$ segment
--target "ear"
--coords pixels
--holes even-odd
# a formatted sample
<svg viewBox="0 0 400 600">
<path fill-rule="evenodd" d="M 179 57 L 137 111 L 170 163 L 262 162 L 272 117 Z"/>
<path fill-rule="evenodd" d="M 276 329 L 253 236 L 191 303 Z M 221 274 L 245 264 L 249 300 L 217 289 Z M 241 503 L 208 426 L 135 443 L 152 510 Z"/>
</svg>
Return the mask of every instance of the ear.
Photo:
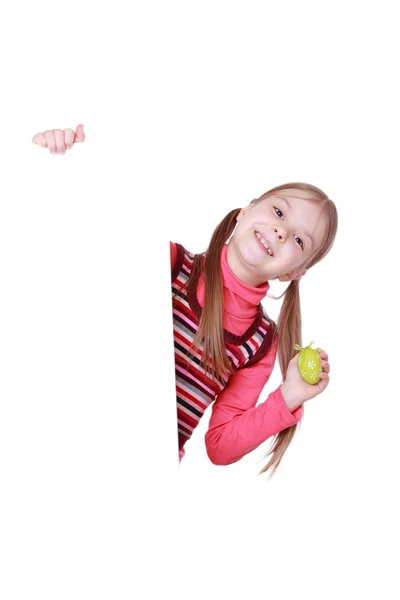
<svg viewBox="0 0 400 600">
<path fill-rule="evenodd" d="M 250 204 L 245 207 L 242 208 L 239 213 L 237 217 L 236 218 L 237 221 L 239 222 L 248 211 L 254 205 Z"/>
<path fill-rule="evenodd" d="M 296 281 L 300 281 L 302 277 L 306 274 L 307 270 L 305 269 L 298 268 L 288 273 L 278 277 L 279 281 L 284 282 L 296 280 Z"/>
</svg>

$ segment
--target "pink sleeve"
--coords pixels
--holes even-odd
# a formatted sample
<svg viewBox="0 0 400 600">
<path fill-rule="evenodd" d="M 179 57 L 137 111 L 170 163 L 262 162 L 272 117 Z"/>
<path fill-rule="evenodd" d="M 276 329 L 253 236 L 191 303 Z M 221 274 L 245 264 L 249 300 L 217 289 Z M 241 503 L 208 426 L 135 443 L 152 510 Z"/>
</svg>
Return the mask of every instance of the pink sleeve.
<svg viewBox="0 0 400 600">
<path fill-rule="evenodd" d="M 269 438 L 292 425 L 296 424 L 302 418 L 302 406 L 291 413 L 286 404 L 279 388 L 270 394 L 264 402 L 256 406 L 259 397 L 273 369 L 277 348 L 277 337 L 268 353 L 257 363 L 250 367 L 239 370 L 232 375 L 227 386 L 219 395 L 213 406 L 208 430 L 205 437 L 206 449 L 211 462 L 217 465 L 226 465 L 240 460 L 243 456 L 252 451 Z"/>
</svg>

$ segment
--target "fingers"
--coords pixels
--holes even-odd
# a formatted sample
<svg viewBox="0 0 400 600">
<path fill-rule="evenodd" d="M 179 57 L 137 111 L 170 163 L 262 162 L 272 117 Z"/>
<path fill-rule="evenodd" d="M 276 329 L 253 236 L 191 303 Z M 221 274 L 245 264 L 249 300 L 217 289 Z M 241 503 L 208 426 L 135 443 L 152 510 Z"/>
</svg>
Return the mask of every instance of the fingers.
<svg viewBox="0 0 400 600">
<path fill-rule="evenodd" d="M 328 361 L 321 361 L 321 366 L 323 370 L 323 372 L 328 373 L 330 372 L 330 365 Z"/>
<path fill-rule="evenodd" d="M 317 348 L 318 351 L 320 355 L 321 362 L 321 366 L 323 370 L 324 373 L 328 374 L 330 371 L 330 367 L 328 354 L 324 351 L 319 348 Z"/>
<path fill-rule="evenodd" d="M 75 132 L 72 129 L 68 128 L 64 130 L 65 144 L 67 150 L 71 149 L 73 145 L 75 136 Z"/>
<path fill-rule="evenodd" d="M 46 145 L 52 155 L 57 153 L 56 148 L 56 142 L 54 132 L 53 130 L 49 130 L 45 131 L 43 135 L 44 135 L 46 141 Z"/>
<path fill-rule="evenodd" d="M 329 383 L 330 379 L 329 375 L 327 373 L 323 372 L 320 375 L 320 379 L 317 385 L 321 391 L 321 392 L 325 390 Z"/>
<path fill-rule="evenodd" d="M 37 133 L 32 139 L 32 143 L 34 143 L 41 146 L 42 147 L 47 147 L 46 141 L 43 133 Z"/>
<path fill-rule="evenodd" d="M 48 130 L 42 133 L 38 133 L 32 138 L 32 142 L 44 148 L 48 148 L 51 154 L 56 154 L 63 155 L 67 150 L 71 149 L 74 143 L 82 143 L 85 139 L 85 134 L 83 130 L 83 125 L 79 124 L 77 127 L 76 132 L 72 129 L 68 128 L 64 130 L 58 129 Z"/>
<path fill-rule="evenodd" d="M 56 130 L 53 130 L 55 140 L 56 148 L 56 153 L 61 155 L 65 154 L 66 149 L 65 142 L 65 136 L 64 131 L 63 131 L 59 129 L 54 129 Z"/>
</svg>

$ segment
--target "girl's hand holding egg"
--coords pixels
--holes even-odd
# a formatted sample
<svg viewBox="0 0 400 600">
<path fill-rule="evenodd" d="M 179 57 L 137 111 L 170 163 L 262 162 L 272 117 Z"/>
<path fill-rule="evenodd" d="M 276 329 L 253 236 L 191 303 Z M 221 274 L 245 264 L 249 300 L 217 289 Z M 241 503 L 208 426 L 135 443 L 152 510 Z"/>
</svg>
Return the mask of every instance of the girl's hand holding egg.
<svg viewBox="0 0 400 600">
<path fill-rule="evenodd" d="M 325 390 L 329 382 L 329 375 L 330 367 L 327 353 L 319 348 L 315 349 L 311 348 L 312 342 L 309 346 L 302 348 L 296 344 L 295 349 L 300 350 L 299 354 L 295 355 L 289 363 L 285 379 L 281 386 L 281 392 L 288 407 L 291 412 L 295 410 L 305 402 L 313 398 Z"/>
</svg>

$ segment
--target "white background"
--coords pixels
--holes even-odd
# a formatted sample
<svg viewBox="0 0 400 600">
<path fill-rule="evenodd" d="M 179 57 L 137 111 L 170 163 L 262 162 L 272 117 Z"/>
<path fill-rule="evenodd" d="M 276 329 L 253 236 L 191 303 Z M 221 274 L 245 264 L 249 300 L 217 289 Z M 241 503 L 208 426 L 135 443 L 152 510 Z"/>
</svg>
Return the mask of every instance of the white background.
<svg viewBox="0 0 400 600">
<path fill-rule="evenodd" d="M 397 80 L 399 47 L 394 2 L 168 2 L 58 3 L 41 1 L 26 5 L 16 3 L 1 11 L 2 117 L 0 225 L 0 596 L 6 600 L 33 598 L 204 598 L 351 598 L 364 596 L 398 598 L 398 475 L 397 278 L 399 98 Z M 329 352 L 333 376 L 328 391 L 306 405 L 304 421 L 273 480 L 257 476 L 268 443 L 228 468 L 209 464 L 203 445 L 208 413 L 191 439 L 179 471 L 176 464 L 176 425 L 170 304 L 168 239 L 178 242 L 197 253 L 206 247 L 214 227 L 230 209 L 244 205 L 273 186 L 290 181 L 306 181 L 321 187 L 337 204 L 341 224 L 336 244 L 330 255 L 301 281 L 304 343 L 314 340 Z M 61 158 L 29 143 L 35 132 L 75 126 L 83 122 L 88 139 Z M 273 372 L 264 397 L 280 383 L 280 372 Z M 266 309 L 275 317 L 280 303 L 267 299 Z"/>
</svg>

